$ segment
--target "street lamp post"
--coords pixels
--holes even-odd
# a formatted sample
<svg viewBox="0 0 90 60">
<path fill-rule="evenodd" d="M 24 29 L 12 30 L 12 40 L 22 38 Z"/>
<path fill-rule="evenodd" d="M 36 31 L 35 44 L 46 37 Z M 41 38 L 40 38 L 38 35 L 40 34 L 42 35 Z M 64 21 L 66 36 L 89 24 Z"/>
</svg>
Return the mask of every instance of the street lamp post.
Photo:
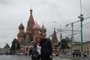
<svg viewBox="0 0 90 60">
<path fill-rule="evenodd" d="M 80 42 L 81 48 L 81 58 L 83 58 L 83 23 L 84 17 L 83 19 L 83 15 L 82 13 L 79 17 L 80 21 L 81 31 L 81 44 Z"/>
<path fill-rule="evenodd" d="M 79 17 L 80 21 L 80 23 L 81 29 L 80 27 L 81 31 L 81 41 L 80 45 L 81 49 L 80 48 L 81 52 L 81 60 L 83 59 L 83 20 L 84 20 L 82 12 L 82 1 L 80 0 L 80 11 L 81 13 Z"/>
</svg>

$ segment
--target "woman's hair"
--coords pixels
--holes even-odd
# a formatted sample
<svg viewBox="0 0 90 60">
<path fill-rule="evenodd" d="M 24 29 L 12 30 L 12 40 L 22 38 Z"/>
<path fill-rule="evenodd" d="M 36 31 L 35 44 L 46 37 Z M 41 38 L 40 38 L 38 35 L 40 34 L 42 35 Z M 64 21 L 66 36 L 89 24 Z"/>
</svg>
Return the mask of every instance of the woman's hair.
<svg viewBox="0 0 90 60">
<path fill-rule="evenodd" d="M 36 39 L 41 38 L 41 37 L 40 33 L 37 37 L 36 35 Z"/>
<path fill-rule="evenodd" d="M 37 39 L 36 40 L 39 38 L 40 39 L 42 37 L 39 36 L 35 38 Z"/>
</svg>

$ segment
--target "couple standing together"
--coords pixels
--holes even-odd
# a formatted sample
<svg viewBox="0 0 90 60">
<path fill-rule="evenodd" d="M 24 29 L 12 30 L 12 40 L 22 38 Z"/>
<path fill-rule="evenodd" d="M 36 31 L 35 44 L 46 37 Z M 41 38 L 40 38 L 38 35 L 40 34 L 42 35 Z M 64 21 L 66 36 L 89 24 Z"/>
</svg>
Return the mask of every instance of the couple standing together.
<svg viewBox="0 0 90 60">
<path fill-rule="evenodd" d="M 46 37 L 46 32 L 43 32 L 39 35 L 41 36 L 36 37 L 36 40 L 31 42 L 30 55 L 31 53 L 32 60 L 52 60 L 52 47 L 51 40 L 47 38 Z"/>
</svg>

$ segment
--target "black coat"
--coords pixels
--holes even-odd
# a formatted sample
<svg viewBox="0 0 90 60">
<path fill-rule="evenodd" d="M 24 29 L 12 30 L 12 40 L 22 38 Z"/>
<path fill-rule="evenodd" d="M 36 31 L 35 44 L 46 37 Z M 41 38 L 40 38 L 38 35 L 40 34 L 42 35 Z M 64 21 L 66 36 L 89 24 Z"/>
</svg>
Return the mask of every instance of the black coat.
<svg viewBox="0 0 90 60">
<path fill-rule="evenodd" d="M 34 57 L 38 57 L 39 54 L 37 50 L 37 45 L 38 44 L 34 43 L 32 48 L 30 48 L 29 54 L 33 56 Z"/>
<path fill-rule="evenodd" d="M 41 39 L 41 44 L 40 42 L 41 46 L 41 55 L 45 55 L 48 56 L 52 55 L 52 47 L 51 40 L 47 38 L 43 39 Z"/>
</svg>

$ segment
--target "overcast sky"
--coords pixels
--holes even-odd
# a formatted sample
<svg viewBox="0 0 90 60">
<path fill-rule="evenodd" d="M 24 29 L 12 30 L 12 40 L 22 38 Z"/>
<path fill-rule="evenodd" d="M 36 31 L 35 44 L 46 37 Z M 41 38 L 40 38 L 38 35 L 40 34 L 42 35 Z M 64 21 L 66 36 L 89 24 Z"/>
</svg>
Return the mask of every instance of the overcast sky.
<svg viewBox="0 0 90 60">
<path fill-rule="evenodd" d="M 47 35 L 49 35 L 53 33 L 54 27 L 58 28 L 56 29 L 60 28 L 60 24 L 61 26 L 61 28 L 68 29 L 72 29 L 71 28 L 70 24 L 67 28 L 65 28 L 65 25 L 74 21 L 80 20 L 78 18 L 78 17 L 80 14 L 80 1 L 78 0 L 0 0 L 0 47 L 6 46 L 5 45 L 7 42 L 10 46 L 12 41 L 15 38 L 17 38 L 18 28 L 19 24 L 20 26 L 21 21 L 24 25 L 26 27 L 28 19 L 29 19 L 30 12 L 29 11 L 32 7 L 33 11 L 33 14 L 34 20 L 40 24 L 40 27 L 43 23 L 47 29 Z M 84 35 L 84 41 L 89 41 L 90 37 L 90 18 L 85 21 L 84 22 L 84 31 L 83 29 L 84 33 L 83 33 Z M 85 19 L 87 17 L 90 17 L 90 9 L 89 4 L 90 6 L 90 0 L 82 0 L 82 5 L 83 7 L 82 8 Z M 74 32 L 77 33 L 75 36 L 74 40 L 76 41 L 80 41 L 80 32 Z M 74 29 L 76 30 L 80 30 L 80 23 L 75 23 L 74 25 Z M 63 37 L 70 35 L 71 35 L 71 32 L 70 32 L 64 31 L 66 32 L 61 32 L 63 33 Z M 53 21 L 57 21 L 57 23 L 53 23 Z M 58 34 L 57 34 L 58 36 L 60 35 Z"/>
</svg>

